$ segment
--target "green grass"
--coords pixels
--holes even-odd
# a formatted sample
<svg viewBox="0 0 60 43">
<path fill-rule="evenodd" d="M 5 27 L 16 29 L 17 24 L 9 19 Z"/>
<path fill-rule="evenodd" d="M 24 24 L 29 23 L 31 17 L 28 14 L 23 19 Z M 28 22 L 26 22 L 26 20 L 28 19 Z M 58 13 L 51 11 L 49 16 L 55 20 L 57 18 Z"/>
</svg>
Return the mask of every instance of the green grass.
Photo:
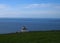
<svg viewBox="0 0 60 43">
<path fill-rule="evenodd" d="M 0 34 L 0 43 L 60 43 L 60 32 L 58 31 L 46 31 L 42 32 L 30 32 L 20 33 L 16 33 L 4 34 Z"/>
</svg>

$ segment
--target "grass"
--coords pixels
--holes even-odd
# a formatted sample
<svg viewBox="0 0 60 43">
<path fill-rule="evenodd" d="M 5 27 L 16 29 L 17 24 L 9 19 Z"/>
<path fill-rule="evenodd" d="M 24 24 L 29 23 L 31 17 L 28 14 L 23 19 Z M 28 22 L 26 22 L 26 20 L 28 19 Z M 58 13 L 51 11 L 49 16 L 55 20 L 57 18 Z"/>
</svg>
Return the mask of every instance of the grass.
<svg viewBox="0 0 60 43">
<path fill-rule="evenodd" d="M 0 34 L 0 43 L 60 43 L 60 31 L 41 31 L 39 32 L 31 32 L 19 33 L 14 33 L 4 34 Z"/>
</svg>

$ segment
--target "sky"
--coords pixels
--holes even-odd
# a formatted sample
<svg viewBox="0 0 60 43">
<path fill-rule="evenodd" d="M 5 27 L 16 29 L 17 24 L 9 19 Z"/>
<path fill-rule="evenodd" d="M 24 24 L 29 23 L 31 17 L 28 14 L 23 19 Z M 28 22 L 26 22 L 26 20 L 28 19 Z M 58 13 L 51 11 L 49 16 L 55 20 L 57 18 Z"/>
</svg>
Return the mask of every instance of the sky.
<svg viewBox="0 0 60 43">
<path fill-rule="evenodd" d="M 60 18 L 60 0 L 0 0 L 0 18 Z"/>
</svg>

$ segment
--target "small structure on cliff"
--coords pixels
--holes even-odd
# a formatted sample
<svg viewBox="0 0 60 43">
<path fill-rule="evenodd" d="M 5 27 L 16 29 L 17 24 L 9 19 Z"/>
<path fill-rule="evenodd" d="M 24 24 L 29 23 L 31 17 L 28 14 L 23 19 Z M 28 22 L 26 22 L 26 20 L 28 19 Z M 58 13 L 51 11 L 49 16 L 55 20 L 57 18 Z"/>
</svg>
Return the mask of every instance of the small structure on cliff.
<svg viewBox="0 0 60 43">
<path fill-rule="evenodd" d="M 21 32 L 28 32 L 27 28 L 24 26 L 23 26 L 21 30 Z"/>
</svg>

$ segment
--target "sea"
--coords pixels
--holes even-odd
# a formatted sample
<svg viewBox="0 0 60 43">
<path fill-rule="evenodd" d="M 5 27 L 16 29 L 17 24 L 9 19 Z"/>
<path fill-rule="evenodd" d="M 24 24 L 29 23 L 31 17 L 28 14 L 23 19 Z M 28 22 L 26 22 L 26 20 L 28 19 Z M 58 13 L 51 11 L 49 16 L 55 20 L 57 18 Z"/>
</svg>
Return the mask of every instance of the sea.
<svg viewBox="0 0 60 43">
<path fill-rule="evenodd" d="M 0 18 L 0 35 L 2 33 L 6 33 L 19 32 L 21 31 L 22 26 L 24 26 L 28 29 L 26 30 L 33 31 L 41 31 L 54 30 L 60 30 L 60 18 Z"/>
</svg>

